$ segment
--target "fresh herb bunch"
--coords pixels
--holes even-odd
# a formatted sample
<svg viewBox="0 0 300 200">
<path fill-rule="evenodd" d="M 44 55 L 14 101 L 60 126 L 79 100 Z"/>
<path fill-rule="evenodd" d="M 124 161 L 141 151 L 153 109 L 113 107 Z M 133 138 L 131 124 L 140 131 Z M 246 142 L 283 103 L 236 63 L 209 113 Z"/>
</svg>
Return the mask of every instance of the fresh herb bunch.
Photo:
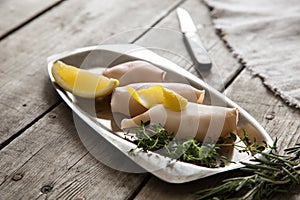
<svg viewBox="0 0 300 200">
<path fill-rule="evenodd" d="M 167 133 L 167 132 L 162 126 L 158 125 L 155 124 L 150 126 L 150 121 L 146 121 L 148 122 L 141 122 L 141 126 L 135 129 L 136 137 L 135 143 L 136 143 L 138 148 L 142 148 L 145 151 L 150 150 L 155 151 L 160 149 L 164 147 L 165 145 L 170 143 L 174 138 L 174 136 Z"/>
<path fill-rule="evenodd" d="M 251 161 L 255 163 L 248 162 L 244 162 L 245 167 L 240 169 L 241 170 L 252 173 L 249 176 L 232 178 L 224 180 L 222 185 L 196 192 L 199 196 L 199 200 L 205 199 L 224 200 L 234 199 L 247 200 L 253 200 L 270 199 L 277 193 L 290 193 L 300 182 L 299 169 L 300 171 L 300 143 L 298 143 L 292 148 L 285 149 L 286 155 L 280 155 L 275 152 L 277 139 L 275 141 L 272 152 L 266 153 L 259 149 L 255 149 L 259 156 L 257 156 Z"/>
<path fill-rule="evenodd" d="M 250 141 L 245 131 L 244 136 L 240 139 L 248 145 L 244 146 L 239 146 L 237 140 L 236 134 L 230 133 L 229 137 L 219 139 L 215 145 L 215 143 L 209 144 L 209 143 L 204 145 L 203 143 L 198 141 L 193 138 L 181 139 L 176 139 L 173 135 L 168 133 L 161 125 L 153 124 L 149 122 L 142 122 L 140 127 L 135 129 L 136 137 L 135 143 L 137 144 L 137 148 L 141 148 L 145 151 L 151 150 L 152 151 L 156 151 L 160 154 L 181 161 L 190 163 L 201 166 L 212 168 L 220 167 L 224 167 L 230 160 L 223 154 L 222 149 L 224 147 L 239 147 L 239 152 L 248 152 L 249 150 L 258 149 L 256 148 L 262 149 L 266 148 Z M 133 154 L 136 149 L 132 149 L 129 153 Z"/>
<path fill-rule="evenodd" d="M 216 144 L 211 144 L 204 145 L 200 142 L 192 138 L 181 140 L 176 139 L 171 135 L 160 125 L 150 125 L 150 121 L 144 123 L 136 129 L 136 140 L 137 148 L 141 148 L 145 151 L 151 150 L 156 151 L 161 154 L 181 161 L 187 162 L 206 167 L 219 167 L 223 166 L 229 161 L 227 157 L 221 154 L 221 147 L 237 147 L 240 153 L 245 152 L 257 155 L 249 162 L 242 162 L 246 167 L 239 169 L 246 172 L 251 175 L 232 178 L 224 180 L 221 185 L 196 192 L 200 200 L 208 199 L 219 200 L 253 200 L 270 199 L 277 193 L 288 193 L 300 183 L 300 142 L 291 148 L 285 149 L 286 155 L 279 155 L 276 151 L 277 138 L 272 146 L 265 144 L 260 146 L 255 139 L 252 142 L 245 130 L 238 142 L 235 134 L 231 133 L 229 137 L 220 139 Z M 267 153 L 263 151 L 267 148 L 271 150 Z M 131 149 L 129 153 L 134 153 L 135 149 Z M 246 145 L 240 145 L 241 140 Z"/>
</svg>

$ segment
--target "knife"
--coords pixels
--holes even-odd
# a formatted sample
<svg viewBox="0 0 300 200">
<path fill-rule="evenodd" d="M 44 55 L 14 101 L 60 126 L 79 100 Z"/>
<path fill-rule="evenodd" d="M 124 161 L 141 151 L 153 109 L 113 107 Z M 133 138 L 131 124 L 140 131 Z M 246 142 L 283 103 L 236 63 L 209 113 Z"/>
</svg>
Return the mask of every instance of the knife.
<svg viewBox="0 0 300 200">
<path fill-rule="evenodd" d="M 207 71 L 211 69 L 212 65 L 211 59 L 210 58 L 202 43 L 197 31 L 196 27 L 190 15 L 185 9 L 181 8 L 177 8 L 177 14 L 179 21 L 182 34 L 183 33 L 184 37 L 184 41 L 194 63 L 195 67 L 198 72 L 199 73 L 203 71 Z"/>
</svg>

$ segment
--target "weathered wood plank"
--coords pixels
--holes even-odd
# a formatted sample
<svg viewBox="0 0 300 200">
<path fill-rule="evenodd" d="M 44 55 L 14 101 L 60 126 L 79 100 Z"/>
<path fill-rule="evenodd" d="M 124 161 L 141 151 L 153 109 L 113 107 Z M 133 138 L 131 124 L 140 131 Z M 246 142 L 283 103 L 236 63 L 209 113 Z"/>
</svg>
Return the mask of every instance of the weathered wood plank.
<svg viewBox="0 0 300 200">
<path fill-rule="evenodd" d="M 142 189 L 134 199 L 135 200 L 146 200 L 150 199 L 161 200 L 192 200 L 197 199 L 197 195 L 194 194 L 194 192 L 210 187 L 214 186 L 220 183 L 220 181 L 229 177 L 227 176 L 241 175 L 241 172 L 234 171 L 230 173 L 225 173 L 213 176 L 195 181 L 187 183 L 181 184 L 171 184 L 160 180 L 155 177 L 151 178 L 150 180 Z"/>
<path fill-rule="evenodd" d="M 0 118 L 2 119 L 0 123 L 0 144 L 15 134 L 58 102 L 57 96 L 54 92 L 47 76 L 45 68 L 46 64 L 46 59 L 49 55 L 79 47 L 98 44 L 112 35 L 123 31 L 152 25 L 170 9 L 180 2 L 179 0 L 175 1 L 170 0 L 164 1 L 125 1 L 121 0 L 103 1 L 92 0 L 88 3 L 78 0 L 71 0 L 62 3 L 57 7 L 46 13 L 14 34 L 8 37 L 0 43 L 0 60 L 1 64 L 0 73 L 0 111 L 1 109 Z M 128 42 L 136 37 L 142 31 L 137 31 L 129 38 L 125 38 L 123 42 Z"/>
<path fill-rule="evenodd" d="M 278 97 L 274 96 L 267 88 L 263 86 L 262 81 L 257 77 L 252 76 L 248 70 L 244 70 L 241 74 L 226 91 L 226 95 L 237 103 L 244 108 L 258 120 L 263 126 L 271 136 L 273 138 L 278 138 L 278 145 L 280 150 L 293 145 L 300 139 L 300 110 L 289 107 Z"/>
<path fill-rule="evenodd" d="M 89 154 L 77 134 L 72 117 L 71 111 L 63 104 L 61 104 L 53 110 L 15 140 L 11 144 L 0 151 L 0 199 L 43 199 L 47 198 L 52 199 L 70 199 L 79 198 L 92 199 L 124 199 L 132 194 L 146 176 L 146 174 L 131 174 L 114 170 L 102 164 Z"/>
<path fill-rule="evenodd" d="M 202 1 L 191 0 L 184 3 L 182 7 L 189 11 L 198 29 L 198 32 L 213 62 L 213 67 L 209 73 L 202 72 L 201 77 L 208 83 L 219 90 L 223 90 L 225 85 L 229 82 L 234 75 L 240 70 L 241 66 L 232 56 L 231 54 L 225 46 L 223 42 L 216 33 L 211 21 L 208 9 Z M 163 56 L 175 62 L 185 68 L 190 70 L 198 75 L 194 69 L 189 67 L 192 63 L 192 62 L 188 52 L 184 44 L 182 34 L 179 30 L 179 24 L 175 10 L 167 17 L 160 22 L 154 29 L 150 31 L 136 42 L 137 44 L 154 49 Z"/>
<path fill-rule="evenodd" d="M 2 0 L 0 3 L 0 19 L 1 17 L 0 26 L 0 37 L 7 34 L 8 33 L 17 27 L 21 25 L 35 16 L 41 13 L 46 10 L 60 1 L 61 0 L 46 0 L 40 1 L 26 0 L 22 1 L 16 0 Z"/>
</svg>

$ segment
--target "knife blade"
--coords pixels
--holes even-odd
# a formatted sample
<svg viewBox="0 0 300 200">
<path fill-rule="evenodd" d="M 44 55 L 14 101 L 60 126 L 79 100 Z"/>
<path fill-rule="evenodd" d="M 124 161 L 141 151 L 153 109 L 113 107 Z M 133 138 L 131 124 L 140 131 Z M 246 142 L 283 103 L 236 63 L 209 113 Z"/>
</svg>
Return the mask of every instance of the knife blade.
<svg viewBox="0 0 300 200">
<path fill-rule="evenodd" d="M 210 58 L 206 50 L 203 45 L 201 40 L 197 32 L 197 29 L 190 15 L 185 9 L 181 8 L 177 8 L 177 14 L 179 21 L 181 32 L 183 33 L 184 37 L 184 41 L 194 63 L 195 67 L 198 72 L 199 73 L 203 71 L 207 71 L 211 69 L 212 65 L 211 59 Z"/>
</svg>

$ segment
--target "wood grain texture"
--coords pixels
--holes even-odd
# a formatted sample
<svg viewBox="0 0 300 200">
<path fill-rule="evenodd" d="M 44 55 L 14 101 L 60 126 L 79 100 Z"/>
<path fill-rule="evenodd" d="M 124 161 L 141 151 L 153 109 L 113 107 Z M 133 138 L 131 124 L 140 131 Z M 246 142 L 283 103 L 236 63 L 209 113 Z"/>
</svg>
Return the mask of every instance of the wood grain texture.
<svg viewBox="0 0 300 200">
<path fill-rule="evenodd" d="M 225 86 L 240 69 L 241 65 L 232 57 L 232 55 L 225 46 L 223 42 L 216 33 L 211 21 L 208 8 L 204 5 L 203 1 L 191 0 L 182 4 L 181 7 L 182 7 L 189 11 L 198 29 L 199 35 L 213 62 L 213 66 L 210 72 L 201 72 L 200 77 L 209 84 L 219 90 L 224 90 Z M 136 42 L 138 44 L 155 50 L 160 54 L 178 64 L 186 69 L 190 69 L 190 71 L 197 74 L 193 67 L 189 67 L 193 64 L 183 41 L 183 36 L 179 28 L 179 24 L 175 10 L 166 18 L 165 18 L 150 31 Z"/>
<path fill-rule="evenodd" d="M 125 1 L 121 0 L 103 1 L 92 0 L 87 3 L 79 0 L 70 0 L 62 3 L 57 7 L 46 13 L 14 34 L 8 37 L 0 43 L 0 61 L 1 65 L 0 72 L 0 118 L 2 119 L 0 123 L 0 144 L 21 130 L 38 117 L 46 112 L 59 101 L 49 81 L 46 71 L 46 61 L 48 56 L 67 50 L 90 45 L 95 45 L 115 34 L 125 31 L 141 27 L 149 27 L 167 13 L 167 11 L 176 5 L 179 1 L 168 0 L 161 2 L 157 0 L 153 1 L 141 0 L 143 1 Z M 140 34 L 141 30 L 132 33 L 123 38 L 123 42 L 127 43 L 132 40 Z"/>
<path fill-rule="evenodd" d="M 131 174 L 114 170 L 100 163 L 86 150 L 77 134 L 72 117 L 71 111 L 63 104 L 61 104 L 49 113 L 9 145 L 0 151 L 0 199 L 68 199 L 80 198 L 93 199 L 124 199 L 131 195 L 147 175 L 145 174 Z"/>
<path fill-rule="evenodd" d="M 284 148 L 293 146 L 297 142 L 299 142 L 300 136 L 300 110 L 289 107 L 278 97 L 277 97 L 265 87 L 263 85 L 260 78 L 251 75 L 251 74 L 248 70 L 244 70 L 233 83 L 226 91 L 225 94 L 234 101 L 249 112 L 257 121 L 261 123 L 273 139 L 278 138 L 278 142 L 279 150 L 281 150 L 281 154 Z"/>
<path fill-rule="evenodd" d="M 0 37 L 1 37 L 22 24 L 31 19 L 35 16 L 51 7 L 52 6 L 56 3 L 60 1 L 58 0 L 42 0 L 44 1 L 26 0 L 22 1 L 16 0 L 1 0 L 0 5 L 0 14 L 1 18 L 0 25 Z"/>
</svg>

